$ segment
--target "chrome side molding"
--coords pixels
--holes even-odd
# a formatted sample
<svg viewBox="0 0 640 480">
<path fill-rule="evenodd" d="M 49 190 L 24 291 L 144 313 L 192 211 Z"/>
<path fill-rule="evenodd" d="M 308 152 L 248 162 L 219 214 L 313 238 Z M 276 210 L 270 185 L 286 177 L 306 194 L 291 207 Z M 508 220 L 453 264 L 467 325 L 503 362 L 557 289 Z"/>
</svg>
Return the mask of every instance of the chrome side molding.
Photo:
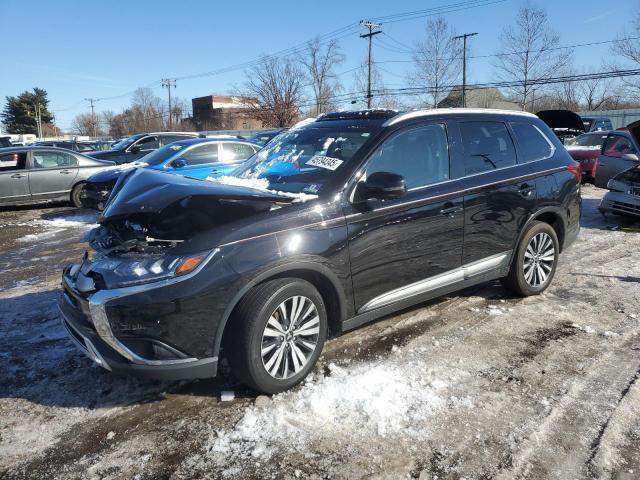
<svg viewBox="0 0 640 480">
<path fill-rule="evenodd" d="M 473 277 L 490 271 L 506 265 L 511 256 L 512 251 L 507 251 L 470 263 L 449 271 L 390 291 L 376 297 L 369 301 L 358 310 L 358 314 L 391 304 L 392 303 L 460 282 Z"/>
</svg>

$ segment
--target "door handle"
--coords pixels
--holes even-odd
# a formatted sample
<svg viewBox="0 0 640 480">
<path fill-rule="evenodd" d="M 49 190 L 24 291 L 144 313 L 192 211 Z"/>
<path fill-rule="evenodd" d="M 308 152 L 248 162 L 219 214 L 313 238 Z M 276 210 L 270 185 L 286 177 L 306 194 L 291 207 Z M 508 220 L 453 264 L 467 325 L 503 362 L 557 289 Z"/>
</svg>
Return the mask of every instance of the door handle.
<svg viewBox="0 0 640 480">
<path fill-rule="evenodd" d="M 72 173 L 71 170 L 62 170 L 61 169 L 60 174 L 68 174 Z"/>
<path fill-rule="evenodd" d="M 26 174 L 21 174 L 18 173 L 11 175 L 11 178 L 17 178 L 15 179 L 22 178 L 23 178 L 27 176 Z"/>
<path fill-rule="evenodd" d="M 217 169 L 212 169 L 210 173 L 215 174 L 219 173 L 221 171 Z"/>
<path fill-rule="evenodd" d="M 521 195 L 525 197 L 529 197 L 535 189 L 535 185 L 530 185 L 525 183 L 520 186 L 518 191 Z"/>
<path fill-rule="evenodd" d="M 459 206 L 455 206 L 451 204 L 446 204 L 445 208 L 444 208 L 440 210 L 440 214 L 452 217 L 459 213 L 463 211 L 463 208 Z"/>
</svg>

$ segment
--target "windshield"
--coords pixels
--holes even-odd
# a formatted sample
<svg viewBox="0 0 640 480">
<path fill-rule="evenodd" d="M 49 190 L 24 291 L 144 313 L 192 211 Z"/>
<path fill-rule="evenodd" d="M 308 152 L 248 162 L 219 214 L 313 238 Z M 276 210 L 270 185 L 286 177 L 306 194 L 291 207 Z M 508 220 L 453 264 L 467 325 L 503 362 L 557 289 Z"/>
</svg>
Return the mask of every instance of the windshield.
<svg viewBox="0 0 640 480">
<path fill-rule="evenodd" d="M 599 134 L 583 134 L 585 135 L 580 135 L 572 139 L 568 139 L 566 142 L 566 146 L 572 145 L 590 147 L 601 147 L 602 143 L 603 143 L 607 136 Z"/>
<path fill-rule="evenodd" d="M 134 135 L 121 140 L 115 143 L 111 146 L 112 149 L 117 150 L 125 149 L 126 148 L 141 137 L 141 135 L 137 134 L 139 135 Z"/>
<path fill-rule="evenodd" d="M 583 123 L 586 131 L 590 130 L 591 126 L 593 123 L 594 119 L 592 118 L 583 118 Z"/>
<path fill-rule="evenodd" d="M 160 164 L 164 162 L 173 156 L 179 151 L 186 147 L 183 145 L 174 143 L 161 148 L 151 152 L 140 159 L 141 162 L 144 162 L 150 165 L 156 165 Z"/>
<path fill-rule="evenodd" d="M 371 135 L 371 131 L 357 128 L 317 128 L 308 127 L 289 131 L 276 137 L 246 163 L 233 172 L 233 176 L 244 179 L 266 179 L 269 183 L 268 189 L 294 193 L 303 193 L 316 194 L 337 175 L 361 148 Z"/>
</svg>

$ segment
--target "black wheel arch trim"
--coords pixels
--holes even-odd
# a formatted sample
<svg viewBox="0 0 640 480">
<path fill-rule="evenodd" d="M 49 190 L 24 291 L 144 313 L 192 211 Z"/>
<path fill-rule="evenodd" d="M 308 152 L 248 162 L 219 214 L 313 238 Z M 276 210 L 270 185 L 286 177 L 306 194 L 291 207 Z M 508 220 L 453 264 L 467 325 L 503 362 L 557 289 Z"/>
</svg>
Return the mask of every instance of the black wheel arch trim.
<svg viewBox="0 0 640 480">
<path fill-rule="evenodd" d="M 566 235 L 567 222 L 566 217 L 560 207 L 554 206 L 546 206 L 532 213 L 524 224 L 519 233 L 515 244 L 513 248 L 514 254 L 512 258 L 516 257 L 515 253 L 523 237 L 531 223 L 538 220 L 543 214 L 550 213 L 559 218 L 562 224 L 563 236 Z M 558 234 L 559 252 L 562 252 L 563 248 L 563 242 L 561 236 Z"/>
<path fill-rule="evenodd" d="M 290 272 L 292 278 L 301 278 L 297 272 L 304 271 L 313 274 L 320 275 L 329 282 L 336 294 L 338 302 L 338 319 L 333 319 L 340 325 L 347 319 L 347 297 L 343 289 L 337 276 L 325 265 L 308 261 L 299 262 L 294 260 L 262 271 L 247 282 L 243 286 L 234 296 L 228 304 L 221 319 L 216 331 L 213 354 L 214 358 L 219 356 L 225 330 L 233 312 L 240 301 L 250 290 L 259 284 L 271 279 L 277 278 L 281 278 L 286 274 Z"/>
</svg>

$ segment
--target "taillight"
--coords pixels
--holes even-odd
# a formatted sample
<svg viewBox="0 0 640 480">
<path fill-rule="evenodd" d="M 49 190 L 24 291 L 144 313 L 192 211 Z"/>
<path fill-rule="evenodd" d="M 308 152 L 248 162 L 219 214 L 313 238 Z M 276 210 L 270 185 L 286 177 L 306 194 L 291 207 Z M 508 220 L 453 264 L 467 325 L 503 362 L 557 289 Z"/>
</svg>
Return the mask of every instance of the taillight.
<svg viewBox="0 0 640 480">
<path fill-rule="evenodd" d="M 580 164 L 578 162 L 572 161 L 568 166 L 568 170 L 575 175 L 578 184 L 582 183 L 581 182 L 582 172 Z"/>
</svg>

